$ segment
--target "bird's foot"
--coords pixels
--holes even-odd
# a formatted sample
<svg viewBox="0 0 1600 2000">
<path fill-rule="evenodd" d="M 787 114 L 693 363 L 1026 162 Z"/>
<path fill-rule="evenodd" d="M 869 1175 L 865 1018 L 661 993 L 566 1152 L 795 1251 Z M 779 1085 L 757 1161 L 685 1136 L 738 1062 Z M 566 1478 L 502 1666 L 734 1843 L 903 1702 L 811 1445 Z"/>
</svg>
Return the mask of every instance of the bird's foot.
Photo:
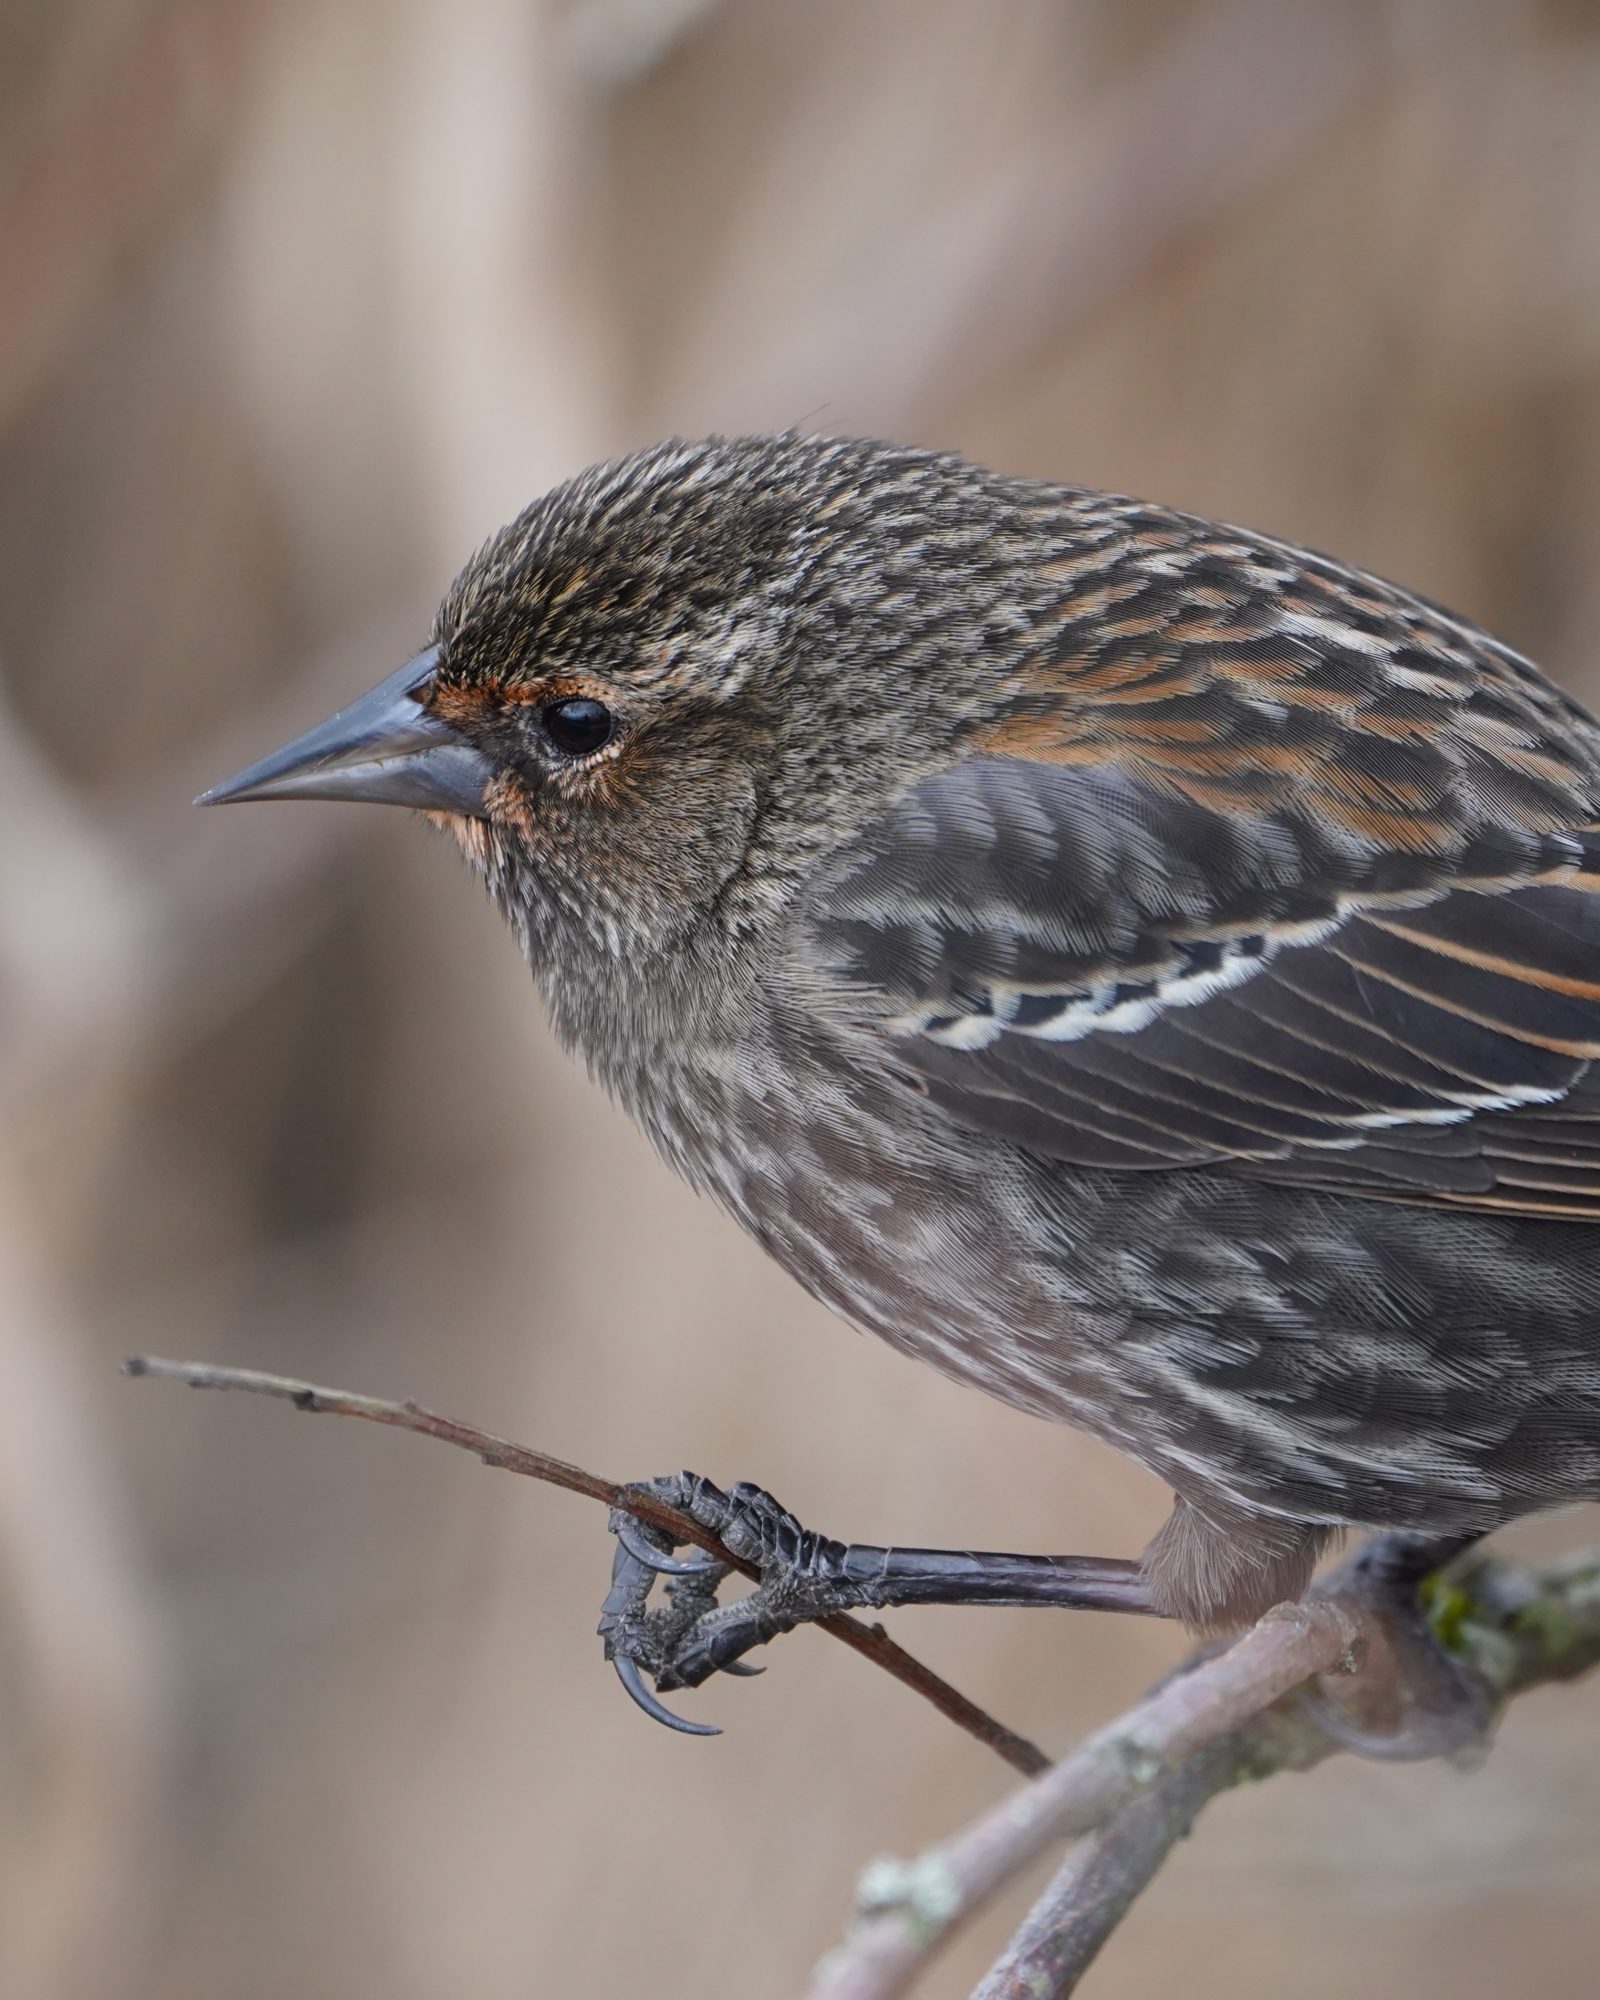
<svg viewBox="0 0 1600 2000">
<path fill-rule="evenodd" d="M 1374 1537 L 1329 1579 L 1324 1589 L 1353 1610 L 1382 1660 L 1369 1659 L 1337 1696 L 1328 1682 L 1306 1697 L 1321 1725 L 1345 1748 L 1373 1758 L 1404 1760 L 1471 1755 L 1483 1746 L 1493 1715 L 1489 1689 L 1447 1649 L 1429 1616 L 1426 1584 L 1476 1538 L 1449 1539 L 1395 1533 Z"/>
<path fill-rule="evenodd" d="M 619 1545 L 599 1629 L 620 1677 L 633 1698 L 658 1720 L 695 1733 L 716 1733 L 674 1717 L 644 1685 L 647 1673 L 658 1691 L 698 1685 L 716 1672 L 757 1672 L 743 1663 L 743 1654 L 799 1624 L 858 1608 L 930 1603 L 1040 1605 L 1151 1614 L 1156 1608 L 1140 1561 L 1098 1556 L 1041 1555 L 846 1544 L 807 1531 L 765 1491 L 744 1481 L 724 1492 L 709 1481 L 687 1472 L 633 1488 L 687 1515 L 758 1580 L 754 1592 L 723 1605 L 717 1594 L 732 1564 L 702 1553 L 679 1559 L 672 1536 L 618 1507 L 610 1521 Z M 665 1603 L 649 1604 L 657 1576 L 665 1576 Z"/>
<path fill-rule="evenodd" d="M 718 1734 L 714 1726 L 683 1719 L 658 1700 L 659 1692 L 697 1686 L 718 1672 L 749 1675 L 763 1670 L 744 1661 L 744 1654 L 799 1624 L 871 1601 L 869 1580 L 849 1576 L 851 1551 L 844 1544 L 810 1533 L 764 1489 L 741 1481 L 725 1492 L 704 1477 L 687 1472 L 644 1481 L 635 1488 L 685 1513 L 758 1572 L 758 1588 L 725 1605 L 717 1594 L 732 1566 L 703 1552 L 680 1558 L 670 1534 L 618 1507 L 609 1518 L 618 1544 L 598 1630 L 625 1689 L 646 1713 L 674 1729 L 697 1734 Z M 658 1578 L 664 1579 L 665 1603 L 649 1601 Z M 656 1695 L 644 1683 L 645 1674 L 655 1683 Z"/>
</svg>

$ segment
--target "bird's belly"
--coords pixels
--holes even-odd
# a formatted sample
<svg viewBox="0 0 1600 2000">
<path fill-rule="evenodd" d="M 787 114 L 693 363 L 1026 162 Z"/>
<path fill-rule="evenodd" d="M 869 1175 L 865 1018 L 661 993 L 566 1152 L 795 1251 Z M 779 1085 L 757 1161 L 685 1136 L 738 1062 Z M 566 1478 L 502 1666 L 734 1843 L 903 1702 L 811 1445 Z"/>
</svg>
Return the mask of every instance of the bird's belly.
<svg viewBox="0 0 1600 2000">
<path fill-rule="evenodd" d="M 981 1140 L 949 1148 L 934 1134 L 907 1133 L 898 1103 L 882 1118 L 856 1100 L 841 1102 L 825 1084 L 808 1100 L 770 1090 L 745 1103 L 740 1139 L 690 1171 L 810 1293 L 849 1323 L 885 1340 L 898 1351 L 1029 1414 L 1082 1427 L 1141 1457 L 1146 1425 L 1122 1393 L 1116 1341 L 1122 1318 L 1079 1281 L 1071 1227 L 1064 1227 L 1055 1189 L 1039 1181 L 1038 1163 L 1020 1163 Z"/>
<path fill-rule="evenodd" d="M 949 1145 L 939 1130 L 909 1131 L 898 1104 L 881 1120 L 857 1103 L 828 1105 L 768 1090 L 752 1101 L 734 1144 L 671 1146 L 683 1170 L 725 1205 L 808 1290 L 848 1321 L 1019 1409 L 1095 1432 L 1195 1499 L 1220 1493 L 1245 1506 L 1320 1521 L 1472 1532 L 1564 1500 L 1600 1497 L 1600 1230 L 1573 1223 L 1508 1226 L 1438 1211 L 1263 1187 L 1219 1173 L 1089 1175 L 965 1134 Z"/>
<path fill-rule="evenodd" d="M 893 1348 L 1031 1414 L 1119 1435 L 1122 1427 L 1110 1421 L 1111 1385 L 1096 1328 L 1083 1318 L 1063 1269 L 1037 1266 L 980 1196 L 930 1187 L 925 1178 L 897 1186 L 894 1171 L 853 1186 L 836 1183 L 772 1198 L 774 1190 L 750 1189 L 742 1218 L 767 1249 L 810 1293 L 848 1322 L 887 1341 Z"/>
</svg>

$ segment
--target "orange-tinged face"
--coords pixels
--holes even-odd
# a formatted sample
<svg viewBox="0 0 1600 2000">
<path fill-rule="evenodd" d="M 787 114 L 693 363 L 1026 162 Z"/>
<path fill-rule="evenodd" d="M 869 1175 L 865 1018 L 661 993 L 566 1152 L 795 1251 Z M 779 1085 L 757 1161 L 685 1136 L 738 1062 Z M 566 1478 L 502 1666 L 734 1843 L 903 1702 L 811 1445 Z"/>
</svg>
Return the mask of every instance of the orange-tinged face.
<svg viewBox="0 0 1600 2000">
<path fill-rule="evenodd" d="M 1005 497 L 987 474 L 942 455 L 851 440 L 784 437 L 671 443 L 580 475 L 500 530 L 465 566 L 442 600 L 429 648 L 380 689 L 218 791 L 217 797 L 330 797 L 410 804 L 444 827 L 486 880 L 536 966 L 590 967 L 593 983 L 682 951 L 690 938 L 721 950 L 774 915 L 898 789 L 954 755 L 974 726 L 996 720 L 1009 686 L 993 662 L 1015 645 L 1027 595 L 996 588 L 995 576 L 1040 554 L 1031 498 Z"/>
</svg>

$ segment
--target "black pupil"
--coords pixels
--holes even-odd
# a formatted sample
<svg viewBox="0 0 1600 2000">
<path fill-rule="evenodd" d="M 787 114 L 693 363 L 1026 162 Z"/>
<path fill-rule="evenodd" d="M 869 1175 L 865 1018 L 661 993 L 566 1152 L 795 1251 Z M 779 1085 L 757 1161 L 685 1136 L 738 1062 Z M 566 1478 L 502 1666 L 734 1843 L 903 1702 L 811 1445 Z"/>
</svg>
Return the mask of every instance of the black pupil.
<svg viewBox="0 0 1600 2000">
<path fill-rule="evenodd" d="M 574 697 L 552 703 L 542 713 L 546 731 L 557 747 L 568 754 L 583 755 L 596 751 L 608 741 L 612 733 L 613 719 L 610 711 L 602 702 L 590 698 Z"/>
</svg>

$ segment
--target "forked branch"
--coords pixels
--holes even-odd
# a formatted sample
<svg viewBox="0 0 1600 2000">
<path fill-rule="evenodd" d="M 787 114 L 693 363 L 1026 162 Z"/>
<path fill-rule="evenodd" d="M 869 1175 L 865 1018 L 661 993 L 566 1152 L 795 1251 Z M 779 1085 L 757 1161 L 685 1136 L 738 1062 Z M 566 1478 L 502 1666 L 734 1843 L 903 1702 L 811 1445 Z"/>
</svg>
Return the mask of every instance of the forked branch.
<svg viewBox="0 0 1600 2000">
<path fill-rule="evenodd" d="M 820 1966 L 807 2000 L 888 2000 L 905 1993 L 946 1939 L 1034 1861 L 1062 1840 L 1080 1840 L 972 2000 L 1064 2000 L 1121 1917 L 1208 1800 L 1244 1781 L 1312 1767 L 1346 1747 L 1320 1707 L 1302 1698 L 1308 1685 L 1352 1662 L 1370 1636 L 1337 1571 L 1316 1598 L 1271 1613 L 1225 1651 L 1198 1657 L 1032 1782 L 911 1863 L 875 1863 L 862 1878 L 853 1932 Z M 1579 1676 L 1600 1664 L 1600 1549 L 1536 1570 L 1481 1556 L 1447 1573 L 1439 1622 L 1461 1667 L 1481 1683 L 1490 1712 L 1530 1686 Z"/>
</svg>

